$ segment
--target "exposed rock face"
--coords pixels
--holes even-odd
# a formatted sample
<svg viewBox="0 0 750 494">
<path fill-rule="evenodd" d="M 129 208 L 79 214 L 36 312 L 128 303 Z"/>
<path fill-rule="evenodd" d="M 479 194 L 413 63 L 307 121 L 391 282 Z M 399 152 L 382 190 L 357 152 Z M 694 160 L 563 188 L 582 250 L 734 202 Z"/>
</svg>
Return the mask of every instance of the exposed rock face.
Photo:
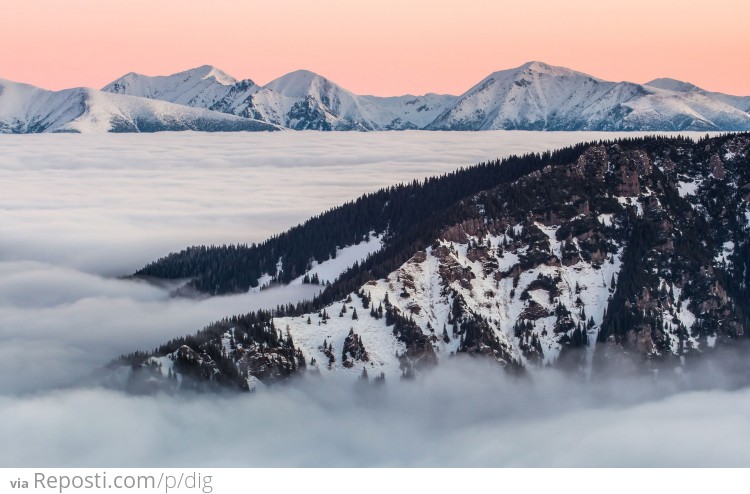
<svg viewBox="0 0 750 494">
<path fill-rule="evenodd" d="M 369 357 L 360 337 L 356 335 L 352 329 L 344 342 L 342 353 L 342 357 L 343 365 L 348 368 L 353 367 L 356 362 L 369 362 Z"/>
<path fill-rule="evenodd" d="M 305 363 L 304 358 L 298 353 L 292 350 L 284 348 L 266 348 L 254 346 L 249 349 L 244 351 L 240 350 L 234 358 L 238 360 L 240 370 L 243 375 L 249 375 L 267 383 L 271 383 L 283 380 L 287 378 L 300 367 L 304 367 Z"/>
<path fill-rule="evenodd" d="M 712 176 L 718 180 L 722 180 L 726 178 L 726 174 L 723 165 L 722 161 L 718 154 L 714 154 L 711 158 L 709 164 L 711 168 Z"/>
</svg>

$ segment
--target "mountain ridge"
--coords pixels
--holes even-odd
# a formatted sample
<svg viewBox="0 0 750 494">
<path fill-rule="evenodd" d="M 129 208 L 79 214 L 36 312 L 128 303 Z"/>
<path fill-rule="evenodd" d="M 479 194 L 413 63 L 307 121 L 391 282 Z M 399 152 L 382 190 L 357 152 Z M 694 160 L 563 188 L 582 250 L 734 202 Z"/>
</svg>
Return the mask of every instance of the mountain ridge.
<svg viewBox="0 0 750 494">
<path fill-rule="evenodd" d="M 298 70 L 277 78 L 246 99 L 240 109 L 230 106 L 219 109 L 229 113 L 247 115 L 275 124 L 298 130 L 394 130 L 415 129 L 438 130 L 594 130 L 613 131 L 644 130 L 648 131 L 701 130 L 750 130 L 750 99 L 700 90 L 687 92 L 654 81 L 654 86 L 625 82 L 610 82 L 570 69 L 532 60 L 518 67 L 494 72 L 461 95 L 436 95 L 380 97 L 354 94 L 325 77 L 308 70 Z"/>
<path fill-rule="evenodd" d="M 750 131 L 750 96 L 736 96 L 707 91 L 687 83 L 666 78 L 656 79 L 646 84 L 607 81 L 570 69 L 533 61 L 514 68 L 494 72 L 460 95 L 427 94 L 386 97 L 355 94 L 325 77 L 308 70 L 293 71 L 261 86 L 249 79 L 239 80 L 215 67 L 206 65 L 165 76 L 148 76 L 131 72 L 102 87 L 102 92 L 164 102 L 257 121 L 274 126 L 297 130 L 343 131 L 422 130 L 536 130 L 559 131 L 591 130 L 600 131 Z M 38 111 L 49 115 L 73 111 L 57 99 L 45 97 L 39 88 L 34 105 L 48 105 Z M 14 124 L 7 118 L 0 122 L 0 132 L 33 132 L 42 127 Z M 224 130 L 257 130 L 233 121 L 223 120 Z M 171 121 L 178 121 L 184 113 L 174 108 L 162 109 L 162 114 L 172 112 Z M 138 131 L 138 125 L 111 125 L 115 131 Z M 0 108 L 14 105 L 0 91 Z M 217 123 L 222 118 L 212 113 L 202 116 Z M 146 113 L 155 111 L 151 103 L 141 103 Z M 164 130 L 180 130 L 180 125 L 164 125 Z M 80 132 L 97 126 L 82 127 Z"/>
<path fill-rule="evenodd" d="M 59 91 L 47 91 L 33 86 L 0 79 L 0 133 L 28 133 L 53 132 L 82 133 L 179 131 L 186 130 L 209 131 L 246 131 L 277 130 L 278 127 L 259 121 L 157 100 L 106 92 L 88 88 L 76 88 Z"/>
<path fill-rule="evenodd" d="M 138 275 L 203 278 L 202 264 L 229 278 L 249 269 L 283 283 L 306 274 L 315 262 L 325 264 L 337 250 L 369 241 L 361 232 L 377 232 L 382 248 L 350 266 L 313 301 L 227 318 L 190 337 L 174 339 L 153 353 L 134 353 L 122 361 L 153 382 L 174 386 L 161 378 L 172 372 L 199 372 L 201 386 L 214 382 L 210 376 L 220 374 L 229 387 L 252 390 L 299 374 L 400 377 L 411 378 L 455 354 L 486 358 L 513 373 L 549 365 L 586 375 L 604 372 L 613 364 L 647 372 L 687 370 L 704 355 L 741 344 L 750 332 L 750 260 L 750 133 L 698 139 L 652 137 L 585 143 L 549 153 L 508 158 L 439 177 L 379 191 L 332 210 L 267 242 L 243 252 L 216 247 L 176 253 L 153 263 Z M 386 219 L 354 213 L 380 212 L 386 203 Z M 327 217 L 339 230 L 321 228 Z M 210 279 L 202 290 L 209 292 L 218 280 Z"/>
</svg>

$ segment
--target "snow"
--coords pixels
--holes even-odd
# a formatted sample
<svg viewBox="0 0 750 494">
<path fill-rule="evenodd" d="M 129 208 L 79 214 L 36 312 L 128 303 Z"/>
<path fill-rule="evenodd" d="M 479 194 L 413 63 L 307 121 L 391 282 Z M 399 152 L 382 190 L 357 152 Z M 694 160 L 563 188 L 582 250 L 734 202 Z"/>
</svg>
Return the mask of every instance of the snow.
<svg viewBox="0 0 750 494">
<path fill-rule="evenodd" d="M 559 227 L 555 226 L 546 226 L 535 221 L 535 225 L 548 237 L 551 247 L 550 252 L 559 258 L 562 256 L 561 252 L 562 244 L 556 240 L 556 233 Z"/>
<path fill-rule="evenodd" d="M 469 311 L 485 318 L 495 328 L 495 335 L 517 360 L 524 361 L 513 333 L 513 326 L 528 303 L 520 300 L 520 295 L 539 274 L 561 279 L 557 286 L 561 294 L 552 303 L 544 290 L 529 291 L 530 298 L 551 313 L 559 300 L 571 311 L 574 323 L 584 325 L 592 318 L 595 326 L 588 331 L 592 343 L 608 302 L 610 280 L 620 271 L 622 248 L 597 268 L 582 261 L 572 266 L 544 266 L 521 273 L 516 289 L 510 276 L 496 282 L 495 275 L 517 265 L 520 252 L 504 252 L 502 257 L 497 256 L 497 246 L 502 244 L 505 234 L 486 237 L 493 247 L 490 252 L 500 267 L 486 275 L 481 261 L 470 261 L 467 255 L 467 244 L 439 241 L 439 245 L 448 249 L 448 260 L 442 261 L 434 255 L 432 246 L 425 251 L 425 260 L 421 262 L 410 260 L 386 278 L 366 284 L 361 288 L 371 297 L 374 308 L 383 303 L 386 293 L 391 302 L 401 313 L 410 317 L 429 335 L 428 327 L 433 327 L 436 338 L 433 344 L 438 360 L 446 358 L 459 347 L 459 339 L 451 337 L 447 344 L 441 338 L 444 326 L 452 336 L 452 327 L 448 322 L 453 300 L 444 289 L 444 281 L 439 274 L 441 262 L 455 263 L 474 272 L 470 288 L 463 287 L 457 280 L 450 287 L 463 297 Z M 314 357 L 323 376 L 331 370 L 357 376 L 362 372 L 362 363 L 351 369 L 344 368 L 339 360 L 344 340 L 352 328 L 360 337 L 372 360 L 367 366 L 369 374 L 383 371 L 387 378 L 399 377 L 401 373 L 396 355 L 404 351 L 403 345 L 397 341 L 382 319 L 373 319 L 356 294 L 352 294 L 344 317 L 339 317 L 342 300 L 325 308 L 331 319 L 324 323 L 318 314 L 276 319 L 277 328 L 289 328 L 295 342 L 302 350 L 307 361 Z M 552 330 L 556 317 L 550 316 L 536 320 L 534 330 L 544 350 L 543 364 L 555 362 L 559 354 L 560 346 Z M 337 361 L 329 368 L 325 357 L 319 348 L 325 340 L 333 345 Z M 561 244 L 554 237 L 556 227 L 539 226 L 548 235 L 552 252 L 560 253 Z M 357 307 L 358 320 L 351 320 L 352 307 Z M 575 305 L 579 298 L 585 313 L 585 317 Z M 592 361 L 593 343 L 589 348 L 589 366 Z M 401 297 L 402 292 L 408 293 L 408 298 Z M 576 284 L 581 290 L 576 294 Z M 312 324 L 306 324 L 309 316 Z"/>
<path fill-rule="evenodd" d="M 264 289 L 268 287 L 273 280 L 273 276 L 269 274 L 264 274 L 257 280 L 258 286 L 249 288 L 249 293 L 257 293 Z"/>
<path fill-rule="evenodd" d="M 738 109 L 746 112 L 750 110 L 750 96 L 736 96 L 715 92 L 707 91 L 690 83 L 668 78 L 661 78 L 649 82 L 644 85 L 679 92 L 690 92 L 705 96 L 714 99 Z"/>
<path fill-rule="evenodd" d="M 316 314 L 309 315 L 312 324 L 307 324 L 308 315 L 294 318 L 275 318 L 275 326 L 285 332 L 288 327 L 296 347 L 301 349 L 308 365 L 313 357 L 317 362 L 317 367 L 323 376 L 341 373 L 347 373 L 357 378 L 361 373 L 363 366 L 367 367 L 370 378 L 384 372 L 388 378 L 398 378 L 401 373 L 396 355 L 405 353 L 405 347 L 393 335 L 390 327 L 386 327 L 384 318 L 376 319 L 369 316 L 369 309 L 364 309 L 360 297 L 352 296 L 352 302 L 347 304 L 347 312 L 340 318 L 339 314 L 343 301 L 332 304 L 326 310 L 330 318 L 325 322 Z M 342 357 L 343 343 L 352 328 L 361 338 L 370 361 L 366 363 L 357 362 L 351 369 L 343 366 Z M 385 292 L 381 285 L 368 289 L 376 306 L 382 302 Z M 333 346 L 332 352 L 336 360 L 330 367 L 328 359 L 320 349 L 324 341 Z M 353 308 L 357 308 L 358 320 L 351 320 Z"/>
<path fill-rule="evenodd" d="M 724 242 L 720 251 L 718 255 L 714 259 L 715 263 L 723 264 L 728 262 L 729 258 L 733 254 L 735 246 L 734 242 L 730 241 Z"/>
<path fill-rule="evenodd" d="M 687 129 L 700 131 L 750 129 L 750 97 L 738 97 L 705 91 L 684 82 L 662 79 L 643 85 L 626 82 L 609 82 L 576 71 L 539 62 L 530 62 L 516 68 L 494 72 L 460 96 L 431 94 L 384 97 L 356 95 L 321 75 L 305 70 L 298 70 L 282 76 L 262 87 L 249 80 L 239 81 L 214 67 L 204 66 L 167 76 L 152 77 L 130 73 L 107 85 L 105 91 L 144 97 L 259 119 L 269 123 L 297 129 L 328 128 L 335 130 L 387 130 L 391 129 L 472 130 L 515 129 L 538 130 L 653 130 L 671 131 Z M 614 109 L 626 109 L 613 116 Z"/>
<path fill-rule="evenodd" d="M 306 70 L 300 70 L 285 75 L 261 87 L 249 80 L 239 81 L 214 67 L 204 66 L 167 76 L 153 77 L 131 73 L 116 80 L 104 87 L 103 91 L 130 95 L 165 101 L 198 108 L 211 109 L 240 116 L 258 118 L 268 123 L 295 128 L 318 127 L 324 123 L 335 129 L 349 130 L 353 128 L 361 130 L 422 128 L 432 121 L 446 106 L 454 101 L 456 97 L 448 95 L 401 96 L 388 98 L 355 95 L 322 76 Z M 309 103 L 320 112 L 320 121 L 306 122 L 293 111 L 295 106 Z"/>
<path fill-rule="evenodd" d="M 160 370 L 162 377 L 166 378 L 170 376 L 170 370 L 177 380 L 177 389 L 181 388 L 183 377 L 181 374 L 174 369 L 174 364 L 175 352 L 167 355 L 158 357 L 150 357 L 146 363 L 156 364 Z"/>
<path fill-rule="evenodd" d="M 716 339 L 717 339 L 716 335 L 712 335 L 707 337 L 707 344 L 708 348 L 713 348 L 715 347 Z"/>
<path fill-rule="evenodd" d="M 609 227 L 613 225 L 612 219 L 613 215 L 613 214 L 609 213 L 611 214 L 601 214 L 597 217 L 599 222 L 605 226 Z"/>
<path fill-rule="evenodd" d="M 152 77 L 134 73 L 130 73 L 116 80 L 104 87 L 102 91 L 154 99 L 178 104 L 207 109 L 224 98 L 230 93 L 232 86 L 238 82 L 235 78 L 212 66 L 203 66 L 167 76 L 160 76 Z M 250 90 L 257 90 L 259 86 L 251 85 Z"/>
<path fill-rule="evenodd" d="M 336 257 L 318 264 L 314 260 L 311 269 L 301 276 L 291 282 L 291 284 L 302 284 L 305 275 L 313 276 L 317 274 L 321 284 L 328 282 L 333 283 L 339 276 L 356 262 L 362 262 L 370 255 L 378 251 L 382 248 L 382 236 L 378 236 L 371 232 L 366 241 L 361 242 L 355 245 L 337 249 Z"/>
<path fill-rule="evenodd" d="M 683 92 L 673 85 L 649 86 L 625 82 L 608 82 L 562 67 L 554 67 L 538 62 L 531 62 L 516 68 L 493 73 L 463 94 L 427 128 L 441 130 L 461 128 L 469 130 L 508 129 L 561 130 L 571 128 L 621 130 L 625 129 L 678 130 L 684 128 L 697 130 L 740 129 L 750 127 L 750 116 L 745 108 L 736 107 L 724 98 L 705 92 Z M 628 109 L 627 115 L 613 118 L 613 108 Z"/>
<path fill-rule="evenodd" d="M 164 130 L 274 130 L 273 126 L 254 120 L 202 109 L 150 99 L 83 88 L 70 89 L 56 92 L 43 90 L 32 86 L 0 80 L 0 133 L 53 132 L 101 133 L 110 132 L 134 132 Z"/>
<path fill-rule="evenodd" d="M 646 83 L 643 85 L 650 86 L 656 88 L 669 90 L 671 91 L 686 92 L 694 90 L 698 88 L 692 84 L 685 82 L 669 78 L 659 78 Z"/>
<path fill-rule="evenodd" d="M 643 207 L 641 203 L 638 199 L 638 197 L 617 197 L 618 202 L 625 207 L 635 207 L 637 216 L 642 217 L 643 215 Z"/>
<path fill-rule="evenodd" d="M 677 316 L 679 321 L 687 328 L 689 333 L 696 320 L 696 316 L 688 309 L 688 307 L 691 301 L 689 298 L 682 301 L 681 308 L 679 311 L 676 311 Z M 675 293 L 676 299 L 680 300 L 677 290 Z"/>
<path fill-rule="evenodd" d="M 678 185 L 678 192 L 681 197 L 686 197 L 692 195 L 696 195 L 697 191 L 701 184 L 700 180 L 696 179 L 691 181 L 679 181 L 677 185 Z"/>
<path fill-rule="evenodd" d="M 297 70 L 268 83 L 254 99 L 256 109 L 260 114 L 267 115 L 275 122 L 294 128 L 310 123 L 290 117 L 290 111 L 294 105 L 308 99 L 322 111 L 324 121 L 334 129 L 349 130 L 353 129 L 362 130 L 421 128 L 431 121 L 446 105 L 454 100 L 453 96 L 428 95 L 417 97 L 408 97 L 382 98 L 356 95 L 322 76 L 306 70 Z"/>
</svg>

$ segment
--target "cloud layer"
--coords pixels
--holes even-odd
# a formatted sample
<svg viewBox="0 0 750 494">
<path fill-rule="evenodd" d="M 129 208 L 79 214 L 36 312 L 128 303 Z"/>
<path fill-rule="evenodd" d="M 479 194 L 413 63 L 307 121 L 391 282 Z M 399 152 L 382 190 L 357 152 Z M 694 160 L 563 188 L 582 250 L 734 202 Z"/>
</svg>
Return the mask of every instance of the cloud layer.
<svg viewBox="0 0 750 494">
<path fill-rule="evenodd" d="M 533 132 L 412 132 L 344 133 L 297 132 L 206 134 L 186 132 L 133 135 L 42 135 L 3 136 L 0 140 L 0 179 L 4 185 L 0 201 L 0 261 L 34 260 L 106 275 L 128 274 L 155 258 L 194 243 L 258 242 L 321 212 L 384 186 L 442 173 L 490 159 L 528 152 L 539 152 L 582 141 L 614 138 L 618 134 L 586 132 L 537 133 Z"/>
<path fill-rule="evenodd" d="M 681 393 L 653 387 L 648 380 L 594 385 L 548 372 L 525 381 L 511 381 L 492 369 L 457 363 L 440 369 L 415 383 L 392 382 L 373 394 L 354 389 L 350 383 L 311 381 L 250 396 L 135 397 L 83 384 L 118 354 L 154 347 L 171 338 L 192 333 L 220 317 L 311 297 L 315 288 L 297 286 L 235 296 L 199 300 L 171 299 L 168 288 L 120 279 L 152 259 L 194 243 L 258 242 L 323 210 L 383 186 L 436 174 L 496 157 L 554 148 L 583 140 L 613 138 L 614 134 L 507 132 L 459 133 L 346 133 L 283 132 L 271 134 L 173 134 L 84 136 L 6 136 L 0 139 L 0 181 L 0 374 L 0 466 L 247 465 L 662 465 L 748 465 L 748 451 L 738 439 L 747 434 L 748 391 L 708 391 Z"/>
<path fill-rule="evenodd" d="M 452 362 L 414 382 L 387 382 L 384 387 L 359 389 L 350 382 L 309 380 L 249 396 L 134 397 L 99 389 L 77 389 L 45 393 L 23 399 L 0 397 L 0 437 L 5 445 L 0 452 L 0 464 L 7 466 L 247 466 L 747 466 L 750 456 L 745 439 L 749 433 L 750 391 L 700 391 L 666 395 L 646 379 L 618 379 L 604 383 L 585 383 L 550 371 L 520 381 L 503 375 L 499 368 L 470 362 Z"/>
</svg>

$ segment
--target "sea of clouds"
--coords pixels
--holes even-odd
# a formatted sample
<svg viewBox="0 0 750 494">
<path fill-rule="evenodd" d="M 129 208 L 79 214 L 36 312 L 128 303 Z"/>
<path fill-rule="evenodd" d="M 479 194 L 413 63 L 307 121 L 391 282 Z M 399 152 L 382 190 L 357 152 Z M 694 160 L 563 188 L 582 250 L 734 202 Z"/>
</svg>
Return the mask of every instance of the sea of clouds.
<svg viewBox="0 0 750 494">
<path fill-rule="evenodd" d="M 283 132 L 218 134 L 174 133 L 139 135 L 38 135 L 0 136 L 0 432 L 1 466 L 314 465 L 747 465 L 750 449 L 740 440 L 748 434 L 749 391 L 723 387 L 690 392 L 657 386 L 644 377 L 590 383 L 548 372 L 518 382 L 477 363 L 453 362 L 412 383 L 389 382 L 384 388 L 366 392 L 347 382 L 309 380 L 249 396 L 132 396 L 93 385 L 104 364 L 121 353 L 152 348 L 169 339 L 191 333 L 224 316 L 312 297 L 315 289 L 308 286 L 284 287 L 256 293 L 198 300 L 171 298 L 168 287 L 120 279 L 152 260 L 189 245 L 260 241 L 328 208 L 386 185 L 433 175 L 497 157 L 550 149 L 577 142 L 613 138 L 614 134 L 510 132 L 448 133 L 412 132 L 356 133 Z"/>
</svg>

